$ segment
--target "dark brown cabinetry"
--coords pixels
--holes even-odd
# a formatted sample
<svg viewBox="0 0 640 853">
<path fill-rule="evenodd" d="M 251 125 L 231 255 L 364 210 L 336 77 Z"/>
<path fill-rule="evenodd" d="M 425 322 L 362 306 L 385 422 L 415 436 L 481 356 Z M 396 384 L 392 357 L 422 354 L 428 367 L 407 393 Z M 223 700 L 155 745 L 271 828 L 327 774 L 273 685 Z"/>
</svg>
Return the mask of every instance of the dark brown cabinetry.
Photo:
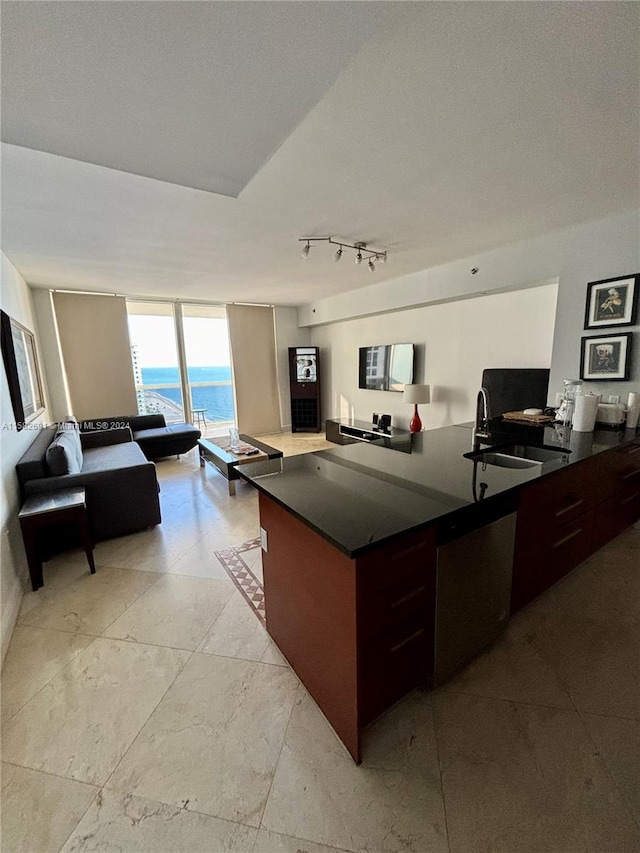
<svg viewBox="0 0 640 853">
<path fill-rule="evenodd" d="M 521 492 L 519 501 L 511 601 L 512 613 L 531 601 L 617 535 L 640 518 L 640 438 L 575 464 L 524 487 Z"/>
<path fill-rule="evenodd" d="M 608 458 L 609 466 L 608 477 L 610 494 L 608 500 L 599 505 L 599 512 L 594 524 L 594 533 L 593 550 L 595 551 L 640 519 L 640 437 L 631 442 L 614 449 L 603 455 Z"/>
<path fill-rule="evenodd" d="M 260 497 L 260 525 L 267 530 L 267 550 L 263 558 L 267 629 L 356 761 L 360 757 L 359 730 L 419 683 L 426 683 L 432 673 L 433 655 L 436 540 L 434 528 L 406 536 L 352 560 L 262 493 Z"/>
<path fill-rule="evenodd" d="M 292 432 L 310 431 L 319 432 L 321 428 L 320 379 L 320 370 L 319 347 L 289 347 L 289 364 Z"/>
</svg>

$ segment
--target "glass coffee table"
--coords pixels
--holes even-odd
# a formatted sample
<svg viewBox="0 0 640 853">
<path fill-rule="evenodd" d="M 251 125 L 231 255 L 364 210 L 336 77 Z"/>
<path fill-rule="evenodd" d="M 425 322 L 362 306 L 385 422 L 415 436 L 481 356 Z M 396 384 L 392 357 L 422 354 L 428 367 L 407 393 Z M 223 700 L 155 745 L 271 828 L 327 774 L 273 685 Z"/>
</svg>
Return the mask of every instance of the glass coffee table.
<svg viewBox="0 0 640 853">
<path fill-rule="evenodd" d="M 229 495 L 234 496 L 236 492 L 236 481 L 241 478 L 237 470 L 237 466 L 284 457 L 282 452 L 246 434 L 240 434 L 240 443 L 237 451 L 233 451 L 230 446 L 230 440 L 228 436 L 218 438 L 198 439 L 200 466 L 204 467 L 206 462 L 212 465 L 228 480 Z"/>
</svg>

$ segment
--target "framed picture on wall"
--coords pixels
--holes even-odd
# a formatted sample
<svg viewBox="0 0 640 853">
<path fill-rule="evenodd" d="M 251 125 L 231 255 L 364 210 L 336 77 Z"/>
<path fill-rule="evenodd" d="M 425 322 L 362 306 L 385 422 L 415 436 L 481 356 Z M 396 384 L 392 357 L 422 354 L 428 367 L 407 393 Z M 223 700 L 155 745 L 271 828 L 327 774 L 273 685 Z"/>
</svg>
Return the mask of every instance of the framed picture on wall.
<svg viewBox="0 0 640 853">
<path fill-rule="evenodd" d="M 0 335 L 2 352 L 16 426 L 19 431 L 44 408 L 44 402 L 34 334 L 2 311 L 0 315 Z"/>
<path fill-rule="evenodd" d="M 585 320 L 585 329 L 634 325 L 636 321 L 638 294 L 640 287 L 640 274 L 626 276 L 588 283 Z"/>
<path fill-rule="evenodd" d="M 619 334 L 588 337 L 582 338 L 582 344 L 580 376 L 583 380 L 628 380 L 629 374 L 632 332 Z"/>
<path fill-rule="evenodd" d="M 316 353 L 306 353 L 301 356 L 297 356 L 296 361 L 296 373 L 298 382 L 316 382 L 317 378 Z"/>
</svg>

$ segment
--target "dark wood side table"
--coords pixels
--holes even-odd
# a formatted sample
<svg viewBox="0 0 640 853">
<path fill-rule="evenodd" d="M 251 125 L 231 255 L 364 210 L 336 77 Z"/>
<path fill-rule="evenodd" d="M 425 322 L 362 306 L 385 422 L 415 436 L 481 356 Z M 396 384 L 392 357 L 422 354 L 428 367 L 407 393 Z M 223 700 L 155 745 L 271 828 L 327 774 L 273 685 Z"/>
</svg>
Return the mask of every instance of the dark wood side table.
<svg viewBox="0 0 640 853">
<path fill-rule="evenodd" d="M 37 591 L 43 584 L 42 562 L 40 550 L 38 546 L 38 532 L 41 528 L 74 521 L 78 524 L 84 549 L 87 556 L 91 574 L 95 574 L 95 565 L 93 555 L 93 544 L 89 529 L 85 490 L 84 486 L 32 496 L 27 499 L 19 513 L 21 527 L 33 590 Z"/>
</svg>

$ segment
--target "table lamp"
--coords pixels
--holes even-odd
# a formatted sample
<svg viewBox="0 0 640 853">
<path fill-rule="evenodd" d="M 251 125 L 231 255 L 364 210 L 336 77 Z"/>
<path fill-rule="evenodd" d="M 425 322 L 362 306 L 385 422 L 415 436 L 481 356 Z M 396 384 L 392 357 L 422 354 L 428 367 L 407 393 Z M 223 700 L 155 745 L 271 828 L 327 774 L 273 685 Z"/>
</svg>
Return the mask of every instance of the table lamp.
<svg viewBox="0 0 640 853">
<path fill-rule="evenodd" d="M 410 429 L 411 433 L 419 432 L 422 428 L 422 423 L 418 411 L 418 404 L 426 403 L 430 403 L 430 386 L 418 384 L 406 384 L 404 388 L 403 402 L 414 404 L 414 413 L 410 423 Z"/>
</svg>

